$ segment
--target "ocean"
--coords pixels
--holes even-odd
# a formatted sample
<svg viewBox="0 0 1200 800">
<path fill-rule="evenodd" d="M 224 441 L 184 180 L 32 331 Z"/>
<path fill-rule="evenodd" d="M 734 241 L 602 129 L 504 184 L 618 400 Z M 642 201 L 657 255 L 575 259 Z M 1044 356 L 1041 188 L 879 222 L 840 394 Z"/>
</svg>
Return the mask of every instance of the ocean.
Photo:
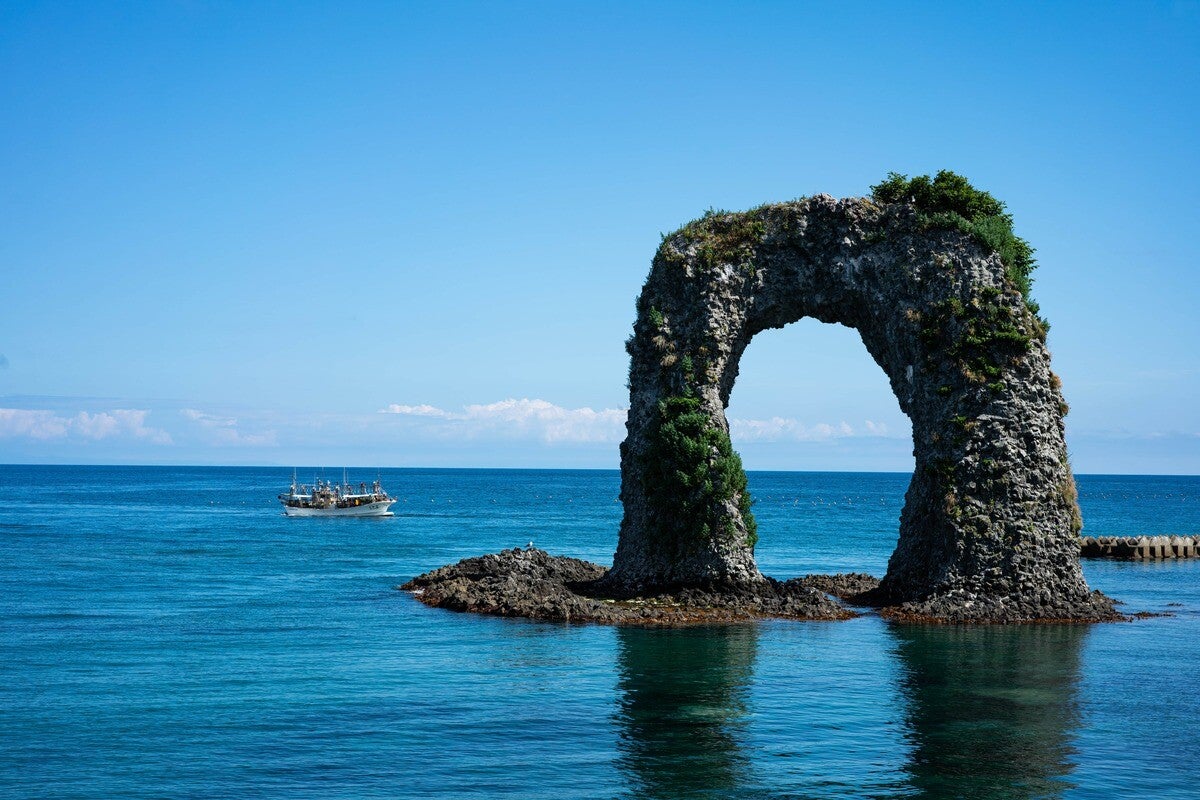
<svg viewBox="0 0 1200 800">
<path fill-rule="evenodd" d="M 0 798 L 1027 798 L 1198 797 L 1200 700 L 1190 678 L 1200 655 L 1200 561 L 1084 564 L 1088 581 L 1134 610 L 1170 615 L 1088 626 L 920 626 L 891 624 L 871 615 L 840 623 L 771 621 L 717 628 L 654 630 L 499 619 L 426 608 L 396 587 L 412 576 L 458 559 L 532 543 L 551 552 L 610 564 L 621 513 L 616 471 L 350 469 L 353 482 L 377 477 L 399 500 L 390 519 L 284 518 L 274 497 L 290 483 L 291 471 L 277 468 L 0 466 Z M 881 576 L 895 541 L 907 474 L 751 473 L 762 571 L 782 578 L 813 572 L 865 571 Z M 1200 534 L 1200 477 L 1079 476 L 1086 535 Z"/>
</svg>

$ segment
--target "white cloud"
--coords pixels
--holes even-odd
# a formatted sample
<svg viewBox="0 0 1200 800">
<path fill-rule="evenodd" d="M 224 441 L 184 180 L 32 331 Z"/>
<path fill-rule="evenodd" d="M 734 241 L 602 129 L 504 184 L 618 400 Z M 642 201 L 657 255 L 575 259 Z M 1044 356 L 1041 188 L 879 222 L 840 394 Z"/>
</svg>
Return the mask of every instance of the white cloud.
<svg viewBox="0 0 1200 800">
<path fill-rule="evenodd" d="M 784 418 L 776 416 L 766 420 L 742 419 L 730 419 L 731 436 L 735 442 L 743 441 L 824 441 L 856 435 L 854 429 L 844 421 L 837 424 L 819 423 L 811 426 L 807 426 L 792 418 Z"/>
<path fill-rule="evenodd" d="M 111 436 L 126 435 L 140 439 L 144 439 L 156 444 L 171 444 L 171 437 L 163 430 L 146 426 L 145 421 L 149 412 L 145 410 L 118 409 L 110 411 L 91 414 L 81 411 L 71 420 L 72 428 L 81 435 L 93 439 L 103 439 Z"/>
<path fill-rule="evenodd" d="M 390 404 L 378 413 L 408 418 L 412 423 L 443 437 L 475 438 L 483 436 L 515 437 L 536 439 L 548 444 L 567 443 L 618 443 L 624 438 L 627 409 L 566 408 L 541 399 L 508 399 L 493 403 L 468 405 L 457 413 L 427 404 Z M 729 419 L 733 442 L 817 442 L 860 436 L 887 436 L 887 425 L 867 420 L 858 430 L 845 421 L 806 425 L 793 418 L 775 416 L 768 419 Z"/>
<path fill-rule="evenodd" d="M 775 417 L 764 420 L 746 419 L 729 419 L 731 436 L 735 444 L 739 442 L 778 442 L 789 441 L 810 442 L 827 441 L 844 438 L 868 436 L 888 437 L 888 425 L 866 420 L 861 428 L 855 428 L 845 421 L 834 423 L 818 423 L 811 425 L 806 425 L 793 418 Z"/>
<path fill-rule="evenodd" d="M 888 434 L 888 426 L 884 423 L 877 423 L 867 419 L 864 423 L 867 431 L 870 435 L 886 437 Z"/>
<path fill-rule="evenodd" d="M 163 430 L 145 425 L 149 411 L 137 409 L 117 409 L 92 413 L 82 411 L 71 417 L 63 417 L 50 410 L 0 408 L 0 437 L 18 437 L 44 440 L 75 436 L 93 440 L 98 440 L 116 437 L 128 437 L 164 445 L 173 443 L 171 437 Z"/>
<path fill-rule="evenodd" d="M 0 437 L 6 438 L 15 437 L 39 439 L 48 439 L 66 437 L 71 421 L 46 410 L 33 410 L 6 408 L 0 408 Z"/>
<path fill-rule="evenodd" d="M 182 416 L 198 425 L 206 433 L 213 444 L 232 446 L 277 446 L 277 437 L 274 431 L 252 434 L 243 433 L 238 430 L 238 422 L 236 418 L 216 415 L 189 408 L 184 408 L 179 411 Z"/>
<path fill-rule="evenodd" d="M 425 419 L 443 433 L 472 437 L 490 433 L 499 433 L 506 436 L 523 436 L 535 438 L 547 443 L 597 443 L 622 441 L 627 409 L 607 409 L 597 410 L 587 407 L 568 409 L 540 399 L 517 399 L 511 398 L 494 403 L 465 406 L 462 412 L 450 412 L 433 406 L 392 404 L 380 412 Z"/>
<path fill-rule="evenodd" d="M 396 404 L 391 404 L 379 412 L 382 413 L 416 416 L 438 417 L 445 418 L 451 416 L 449 413 L 439 408 L 425 404 L 415 406 Z"/>
</svg>

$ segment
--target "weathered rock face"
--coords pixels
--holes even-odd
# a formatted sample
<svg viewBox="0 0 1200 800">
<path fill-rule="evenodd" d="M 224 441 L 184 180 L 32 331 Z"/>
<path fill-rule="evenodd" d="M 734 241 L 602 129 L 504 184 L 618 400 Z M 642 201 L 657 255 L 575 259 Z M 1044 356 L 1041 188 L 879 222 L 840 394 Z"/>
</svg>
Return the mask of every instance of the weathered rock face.
<svg viewBox="0 0 1200 800">
<path fill-rule="evenodd" d="M 628 436 L 621 448 L 623 519 L 614 565 L 603 581 L 614 591 L 639 592 L 677 586 L 754 584 L 763 581 L 754 558 L 755 529 L 741 463 L 730 447 L 725 413 L 743 352 L 756 333 L 810 317 L 855 328 L 912 421 L 916 466 L 900 522 L 900 538 L 876 597 L 905 615 L 961 620 L 1095 619 L 1115 616 L 1109 600 L 1089 591 L 1078 564 L 1080 517 L 1064 439 L 1065 404 L 1050 365 L 1043 327 L 1007 277 L 1001 259 L 964 232 L 925 225 L 912 206 L 821 196 L 735 214 L 710 214 L 664 239 L 639 300 L 638 317 L 628 347 L 631 356 Z"/>
</svg>

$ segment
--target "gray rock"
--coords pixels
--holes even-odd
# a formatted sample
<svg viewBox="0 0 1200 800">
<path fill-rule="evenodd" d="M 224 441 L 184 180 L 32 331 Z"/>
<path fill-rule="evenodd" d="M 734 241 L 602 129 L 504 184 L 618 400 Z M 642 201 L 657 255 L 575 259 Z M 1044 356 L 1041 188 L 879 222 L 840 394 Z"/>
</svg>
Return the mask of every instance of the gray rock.
<svg viewBox="0 0 1200 800">
<path fill-rule="evenodd" d="M 1065 403 L 1050 364 L 1041 324 L 1012 285 L 998 256 L 961 231 L 925 226 L 912 206 L 819 196 L 736 214 L 712 213 L 664 239 L 638 302 L 638 317 L 628 347 L 631 356 L 628 434 L 621 448 L 623 519 L 613 567 L 600 583 L 607 592 L 627 596 L 702 586 L 753 588 L 769 583 L 754 562 L 755 533 L 740 462 L 729 448 L 725 413 L 743 352 L 756 333 L 809 317 L 854 328 L 889 380 L 902 409 L 912 420 L 916 467 L 901 518 L 899 542 L 874 599 L 899 617 L 965 621 L 1089 620 L 1116 618 L 1111 601 L 1089 590 L 1079 566 L 1079 512 L 1064 439 Z"/>
</svg>

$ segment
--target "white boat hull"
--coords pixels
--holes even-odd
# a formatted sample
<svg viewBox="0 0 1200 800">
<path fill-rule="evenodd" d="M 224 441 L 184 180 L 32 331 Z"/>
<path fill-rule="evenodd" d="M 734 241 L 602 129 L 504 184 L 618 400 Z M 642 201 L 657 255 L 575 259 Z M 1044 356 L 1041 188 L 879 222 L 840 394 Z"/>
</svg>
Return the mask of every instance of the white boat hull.
<svg viewBox="0 0 1200 800">
<path fill-rule="evenodd" d="M 393 516 L 393 512 L 388 509 L 396 500 L 386 500 L 355 506 L 343 508 L 332 507 L 328 508 L 310 508 L 288 506 L 284 506 L 284 515 L 292 517 L 375 517 Z"/>
</svg>

